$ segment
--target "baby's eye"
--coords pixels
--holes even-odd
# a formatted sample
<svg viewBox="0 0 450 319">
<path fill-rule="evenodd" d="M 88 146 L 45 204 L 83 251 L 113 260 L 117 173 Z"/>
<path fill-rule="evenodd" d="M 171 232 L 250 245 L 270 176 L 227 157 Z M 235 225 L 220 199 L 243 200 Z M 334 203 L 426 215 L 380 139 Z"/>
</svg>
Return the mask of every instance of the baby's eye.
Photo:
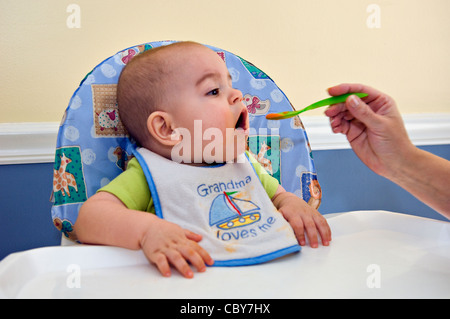
<svg viewBox="0 0 450 319">
<path fill-rule="evenodd" d="M 217 89 L 214 89 L 208 92 L 207 95 L 211 95 L 216 96 L 214 95 L 219 95 L 219 88 L 215 88 Z"/>
</svg>

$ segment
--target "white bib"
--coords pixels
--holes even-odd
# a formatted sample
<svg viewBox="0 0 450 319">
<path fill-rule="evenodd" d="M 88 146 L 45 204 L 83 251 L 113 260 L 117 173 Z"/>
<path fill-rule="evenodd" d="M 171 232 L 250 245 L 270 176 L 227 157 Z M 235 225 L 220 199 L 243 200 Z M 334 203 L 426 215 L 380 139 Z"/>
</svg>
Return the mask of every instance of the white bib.
<svg viewBox="0 0 450 319">
<path fill-rule="evenodd" d="M 135 154 L 142 168 L 147 179 L 153 200 L 157 216 L 203 236 L 199 243 L 211 256 L 215 261 L 214 266 L 237 266 L 255 264 L 265 262 L 300 250 L 297 240 L 292 229 L 289 224 L 273 205 L 246 155 L 242 153 L 236 163 L 229 163 L 221 165 L 203 167 L 181 164 L 167 159 L 144 148 L 139 148 Z"/>
</svg>

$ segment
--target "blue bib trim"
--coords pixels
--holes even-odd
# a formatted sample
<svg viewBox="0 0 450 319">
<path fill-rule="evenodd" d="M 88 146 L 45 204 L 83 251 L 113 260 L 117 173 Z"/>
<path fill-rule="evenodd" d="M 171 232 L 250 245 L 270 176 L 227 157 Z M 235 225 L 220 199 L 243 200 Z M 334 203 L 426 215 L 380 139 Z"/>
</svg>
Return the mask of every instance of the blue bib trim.
<svg viewBox="0 0 450 319">
<path fill-rule="evenodd" d="M 227 267 L 246 266 L 258 264 L 263 263 L 285 256 L 289 254 L 298 252 L 301 250 L 301 246 L 297 245 L 294 245 L 268 254 L 259 256 L 257 257 L 240 259 L 230 260 L 214 260 L 212 267 Z"/>
</svg>

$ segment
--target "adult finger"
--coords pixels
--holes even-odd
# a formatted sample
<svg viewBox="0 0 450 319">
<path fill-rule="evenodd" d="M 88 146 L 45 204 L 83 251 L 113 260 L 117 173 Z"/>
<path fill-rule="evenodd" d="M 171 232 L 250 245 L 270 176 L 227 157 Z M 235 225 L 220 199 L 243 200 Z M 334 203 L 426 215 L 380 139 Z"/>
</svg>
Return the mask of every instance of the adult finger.
<svg viewBox="0 0 450 319">
<path fill-rule="evenodd" d="M 346 111 L 346 107 L 345 103 L 338 103 L 330 106 L 324 111 L 325 115 L 329 117 L 333 117 L 341 113 Z"/>
<path fill-rule="evenodd" d="M 371 87 L 362 84 L 356 83 L 350 84 L 352 83 L 344 83 L 331 87 L 327 90 L 330 95 L 335 96 L 350 93 L 357 93 L 355 92 L 367 93 L 368 95 L 369 96 L 365 98 L 365 101 L 373 100 L 381 94 L 379 91 Z"/>
<path fill-rule="evenodd" d="M 361 99 L 355 95 L 352 95 L 347 98 L 346 103 L 348 111 L 358 120 L 364 124 L 370 129 L 377 126 L 380 120 L 378 115 L 365 103 Z"/>
</svg>

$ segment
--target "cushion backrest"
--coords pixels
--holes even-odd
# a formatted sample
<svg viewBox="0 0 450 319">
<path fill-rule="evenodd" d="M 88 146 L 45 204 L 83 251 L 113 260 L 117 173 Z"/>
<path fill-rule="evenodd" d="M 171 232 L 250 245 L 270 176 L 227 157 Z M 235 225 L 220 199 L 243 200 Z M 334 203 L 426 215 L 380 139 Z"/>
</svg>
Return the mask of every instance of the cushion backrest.
<svg viewBox="0 0 450 319">
<path fill-rule="evenodd" d="M 136 146 L 130 138 L 120 120 L 116 100 L 116 87 L 121 70 L 134 56 L 152 48 L 172 43 L 172 40 L 147 43 L 122 50 L 102 62 L 86 75 L 73 95 L 64 114 L 58 134 L 54 165 L 52 218 L 55 225 L 68 239 L 77 240 L 73 228 L 81 205 L 100 188 L 108 183 L 124 170 Z M 294 109 L 285 95 L 267 74 L 249 62 L 227 51 L 208 45 L 224 60 L 232 77 L 233 86 L 241 91 L 250 116 L 250 135 L 248 141 L 248 149 L 267 171 L 280 181 L 284 188 L 302 198 L 316 209 L 321 203 L 321 192 L 316 173 L 306 132 L 299 117 L 278 121 L 268 121 L 264 115 L 275 112 L 290 111 Z"/>
</svg>

